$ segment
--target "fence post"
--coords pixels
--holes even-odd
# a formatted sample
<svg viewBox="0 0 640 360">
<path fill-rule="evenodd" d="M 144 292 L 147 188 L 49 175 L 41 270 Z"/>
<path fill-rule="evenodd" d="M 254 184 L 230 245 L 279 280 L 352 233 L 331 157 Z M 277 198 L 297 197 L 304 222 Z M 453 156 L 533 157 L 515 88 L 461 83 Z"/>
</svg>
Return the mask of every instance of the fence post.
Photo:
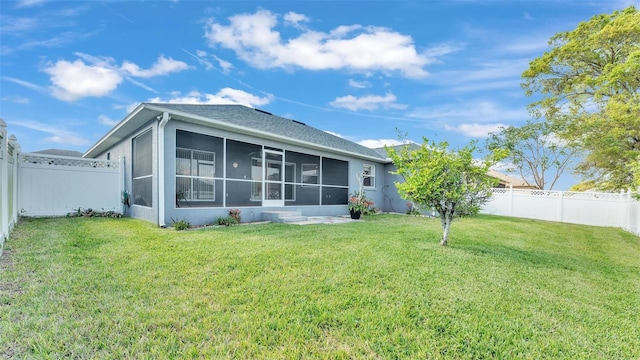
<svg viewBox="0 0 640 360">
<path fill-rule="evenodd" d="M 19 210 L 19 201 L 18 197 L 19 191 L 19 177 L 20 165 L 19 161 L 21 149 L 21 147 L 17 141 L 16 137 L 13 135 L 9 138 L 12 142 L 13 148 L 13 194 L 11 194 L 13 201 L 12 211 L 10 215 L 11 218 L 10 223 L 10 231 L 17 222 Z"/>
<path fill-rule="evenodd" d="M 624 202 L 626 206 L 621 206 L 624 210 L 623 209 L 624 214 L 621 214 L 623 219 L 621 226 L 624 229 L 630 231 L 631 229 L 631 190 L 627 190 L 626 194 L 621 190 L 620 200 Z"/>
<path fill-rule="evenodd" d="M 560 190 L 559 195 L 558 216 L 559 222 L 563 222 L 563 196 L 564 192 Z"/>
<path fill-rule="evenodd" d="M 0 256 L 1 256 L 5 239 L 8 235 L 8 153 L 7 132 L 7 128 L 6 124 L 2 118 L 0 118 Z"/>
<path fill-rule="evenodd" d="M 509 185 L 509 216 L 513 216 L 514 200 L 513 187 L 510 183 Z"/>
</svg>

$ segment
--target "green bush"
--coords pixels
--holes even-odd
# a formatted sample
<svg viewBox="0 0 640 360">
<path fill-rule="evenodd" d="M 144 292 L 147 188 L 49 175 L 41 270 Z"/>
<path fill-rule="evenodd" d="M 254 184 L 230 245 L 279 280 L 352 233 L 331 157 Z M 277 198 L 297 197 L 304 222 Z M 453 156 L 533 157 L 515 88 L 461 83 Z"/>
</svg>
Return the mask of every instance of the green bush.
<svg viewBox="0 0 640 360">
<path fill-rule="evenodd" d="M 229 216 L 225 217 L 221 216 L 217 218 L 215 223 L 218 225 L 229 226 L 230 226 L 234 225 L 238 223 L 238 221 L 235 217 Z"/>
<path fill-rule="evenodd" d="M 172 226 L 173 226 L 175 230 L 181 231 L 189 229 L 191 225 L 190 222 L 185 219 L 177 220 L 176 220 L 172 218 Z"/>
</svg>

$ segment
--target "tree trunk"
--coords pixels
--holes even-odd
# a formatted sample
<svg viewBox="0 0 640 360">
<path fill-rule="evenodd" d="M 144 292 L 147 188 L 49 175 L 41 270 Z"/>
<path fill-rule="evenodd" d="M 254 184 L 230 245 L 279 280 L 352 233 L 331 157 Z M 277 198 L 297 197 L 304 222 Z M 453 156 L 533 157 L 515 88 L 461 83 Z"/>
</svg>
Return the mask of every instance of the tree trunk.
<svg viewBox="0 0 640 360">
<path fill-rule="evenodd" d="M 448 242 L 448 240 L 449 232 L 452 220 L 452 215 L 447 212 L 441 216 L 441 222 L 443 230 L 443 233 L 442 238 L 440 244 L 442 246 L 447 246 Z"/>
</svg>

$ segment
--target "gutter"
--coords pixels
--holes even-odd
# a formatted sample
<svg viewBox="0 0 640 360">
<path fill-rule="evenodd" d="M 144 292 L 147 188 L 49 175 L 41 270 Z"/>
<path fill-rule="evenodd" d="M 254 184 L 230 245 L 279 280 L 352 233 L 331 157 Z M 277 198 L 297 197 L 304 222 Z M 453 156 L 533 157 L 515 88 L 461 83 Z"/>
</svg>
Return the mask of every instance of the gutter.
<svg viewBox="0 0 640 360">
<path fill-rule="evenodd" d="M 165 200 L 166 196 L 165 192 L 165 127 L 170 119 L 169 113 L 165 111 L 162 113 L 158 127 L 158 137 L 157 141 L 158 155 L 157 163 L 158 183 L 158 187 L 157 191 L 158 197 L 158 226 L 162 227 L 166 227 L 165 220 Z"/>
</svg>

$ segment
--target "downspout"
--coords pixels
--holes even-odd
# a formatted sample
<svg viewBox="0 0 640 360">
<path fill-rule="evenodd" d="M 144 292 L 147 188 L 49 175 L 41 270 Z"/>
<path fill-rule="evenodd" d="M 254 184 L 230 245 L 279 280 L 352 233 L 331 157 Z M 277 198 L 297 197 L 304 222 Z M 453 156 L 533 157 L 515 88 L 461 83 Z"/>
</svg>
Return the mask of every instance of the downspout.
<svg viewBox="0 0 640 360">
<path fill-rule="evenodd" d="M 157 143 L 158 151 L 158 163 L 157 165 L 158 173 L 158 225 L 163 228 L 166 227 L 165 220 L 165 196 L 166 198 L 165 189 L 165 134 L 164 130 L 166 125 L 170 119 L 169 112 L 163 112 L 158 128 L 158 139 Z"/>
</svg>

